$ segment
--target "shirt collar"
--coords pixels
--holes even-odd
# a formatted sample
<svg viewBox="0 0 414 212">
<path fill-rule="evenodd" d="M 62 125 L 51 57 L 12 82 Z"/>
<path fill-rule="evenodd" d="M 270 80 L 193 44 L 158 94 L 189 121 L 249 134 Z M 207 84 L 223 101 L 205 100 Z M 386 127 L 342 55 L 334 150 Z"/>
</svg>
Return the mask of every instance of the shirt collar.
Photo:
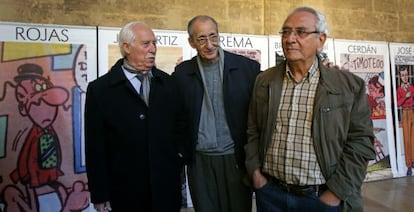
<svg viewBox="0 0 414 212">
<path fill-rule="evenodd" d="M 129 71 L 123 66 L 121 66 L 124 73 L 127 79 L 130 80 L 136 77 L 138 75 L 135 73 L 133 73 Z M 148 74 L 149 79 L 151 79 L 153 77 L 152 70 L 153 69 L 149 70 L 147 74 Z"/>
<path fill-rule="evenodd" d="M 122 69 L 125 75 L 128 80 L 132 80 L 131 79 L 136 77 L 136 74 L 134 73 L 132 73 L 126 70 L 124 66 L 122 66 Z"/>
<path fill-rule="evenodd" d="M 309 81 L 315 74 L 319 69 L 318 66 L 318 60 L 316 56 L 314 62 L 308 71 L 306 75 L 302 80 L 302 81 L 307 80 Z M 288 77 L 290 79 L 295 82 L 296 82 L 293 76 L 293 74 L 290 69 L 288 65 L 288 63 L 286 63 L 286 74 Z"/>
</svg>

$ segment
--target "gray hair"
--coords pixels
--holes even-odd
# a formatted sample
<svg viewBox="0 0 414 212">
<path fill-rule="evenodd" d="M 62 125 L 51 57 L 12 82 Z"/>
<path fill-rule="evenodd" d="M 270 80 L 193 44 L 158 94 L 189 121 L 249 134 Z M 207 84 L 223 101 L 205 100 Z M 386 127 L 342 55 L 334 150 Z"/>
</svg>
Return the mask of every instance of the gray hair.
<svg viewBox="0 0 414 212">
<path fill-rule="evenodd" d="M 202 21 L 206 21 L 209 20 L 213 22 L 216 28 L 216 29 L 218 33 L 218 25 L 217 21 L 213 18 L 209 16 L 205 15 L 200 15 L 193 17 L 189 22 L 187 26 L 187 30 L 189 37 L 193 37 L 194 33 L 193 31 L 193 27 L 194 23 L 198 20 Z"/>
<path fill-rule="evenodd" d="M 288 16 L 289 17 L 293 14 L 297 12 L 303 12 L 301 11 L 312 13 L 317 19 L 316 26 L 316 31 L 321 32 L 319 33 L 324 33 L 328 36 L 329 35 L 329 31 L 328 26 L 325 15 L 319 11 L 311 7 L 306 6 L 302 6 L 294 9 Z"/>
<path fill-rule="evenodd" d="M 143 22 L 138 21 L 135 21 L 128 23 L 120 30 L 119 34 L 118 43 L 120 50 L 121 55 L 125 58 L 126 54 L 123 48 L 123 43 L 127 43 L 129 44 L 133 43 L 135 39 L 135 35 L 133 31 L 133 28 L 137 25 L 147 25 Z"/>
</svg>

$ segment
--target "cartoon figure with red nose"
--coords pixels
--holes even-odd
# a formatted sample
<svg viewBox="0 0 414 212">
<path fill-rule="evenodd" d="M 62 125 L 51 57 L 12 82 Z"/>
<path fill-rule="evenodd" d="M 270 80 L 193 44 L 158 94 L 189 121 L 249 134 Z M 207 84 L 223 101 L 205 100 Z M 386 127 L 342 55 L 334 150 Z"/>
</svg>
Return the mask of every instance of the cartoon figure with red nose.
<svg viewBox="0 0 414 212">
<path fill-rule="evenodd" d="M 18 74 L 14 79 L 17 82 L 15 95 L 18 102 L 18 109 L 20 114 L 29 118 L 33 124 L 20 151 L 17 162 L 17 168 L 9 175 L 15 184 L 20 181 L 26 188 L 26 192 L 32 193 L 27 196 L 36 196 L 36 189 L 40 187 L 47 186 L 55 190 L 58 195 L 62 205 L 64 205 L 68 194 L 62 183 L 58 181 L 58 177 L 63 175 L 61 168 L 62 156 L 58 137 L 52 125 L 57 117 L 58 111 L 58 107 L 63 105 L 69 99 L 69 92 L 63 87 L 54 86 L 51 81 L 43 76 L 43 71 L 42 67 L 36 64 L 23 64 L 17 68 Z M 35 201 L 36 206 L 31 208 L 37 208 L 39 202 Z"/>
</svg>

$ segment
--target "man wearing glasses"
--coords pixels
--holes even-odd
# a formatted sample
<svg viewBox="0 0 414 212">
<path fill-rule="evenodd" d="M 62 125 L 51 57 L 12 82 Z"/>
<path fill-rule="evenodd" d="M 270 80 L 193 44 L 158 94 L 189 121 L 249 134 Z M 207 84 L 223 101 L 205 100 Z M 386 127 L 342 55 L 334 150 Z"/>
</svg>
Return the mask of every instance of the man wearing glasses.
<svg viewBox="0 0 414 212">
<path fill-rule="evenodd" d="M 363 211 L 363 206 L 360 189 L 367 170 L 367 162 L 375 158 L 373 129 L 364 81 L 350 72 L 324 66 L 318 56 L 324 45 L 327 35 L 327 23 L 324 15 L 310 7 L 298 7 L 289 14 L 283 25 L 281 32 L 282 47 L 286 61 L 259 74 L 253 90 L 249 112 L 247 134 L 249 143 L 245 146 L 247 170 L 251 177 L 256 194 L 257 211 Z"/>
<path fill-rule="evenodd" d="M 178 87 L 177 101 L 181 110 L 179 114 L 177 138 L 181 146 L 181 153 L 185 162 L 188 166 L 189 187 L 195 211 L 200 212 L 251 212 L 252 192 L 247 185 L 247 174 L 244 164 L 245 158 L 243 147 L 246 143 L 246 126 L 249 101 L 256 76 L 260 71 L 260 66 L 258 62 L 223 50 L 219 45 L 218 23 L 210 16 L 195 16 L 188 24 L 189 43 L 197 51 L 197 55 L 190 60 L 183 62 L 176 67 L 173 75 Z"/>
</svg>

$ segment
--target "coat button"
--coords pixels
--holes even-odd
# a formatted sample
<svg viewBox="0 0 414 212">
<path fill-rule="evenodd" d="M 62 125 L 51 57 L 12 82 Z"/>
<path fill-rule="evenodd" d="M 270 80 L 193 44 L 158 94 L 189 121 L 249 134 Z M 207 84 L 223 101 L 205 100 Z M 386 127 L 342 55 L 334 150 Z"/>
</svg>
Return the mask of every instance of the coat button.
<svg viewBox="0 0 414 212">
<path fill-rule="evenodd" d="M 139 119 L 144 120 L 146 118 L 144 114 L 140 114 L 139 117 Z"/>
</svg>

